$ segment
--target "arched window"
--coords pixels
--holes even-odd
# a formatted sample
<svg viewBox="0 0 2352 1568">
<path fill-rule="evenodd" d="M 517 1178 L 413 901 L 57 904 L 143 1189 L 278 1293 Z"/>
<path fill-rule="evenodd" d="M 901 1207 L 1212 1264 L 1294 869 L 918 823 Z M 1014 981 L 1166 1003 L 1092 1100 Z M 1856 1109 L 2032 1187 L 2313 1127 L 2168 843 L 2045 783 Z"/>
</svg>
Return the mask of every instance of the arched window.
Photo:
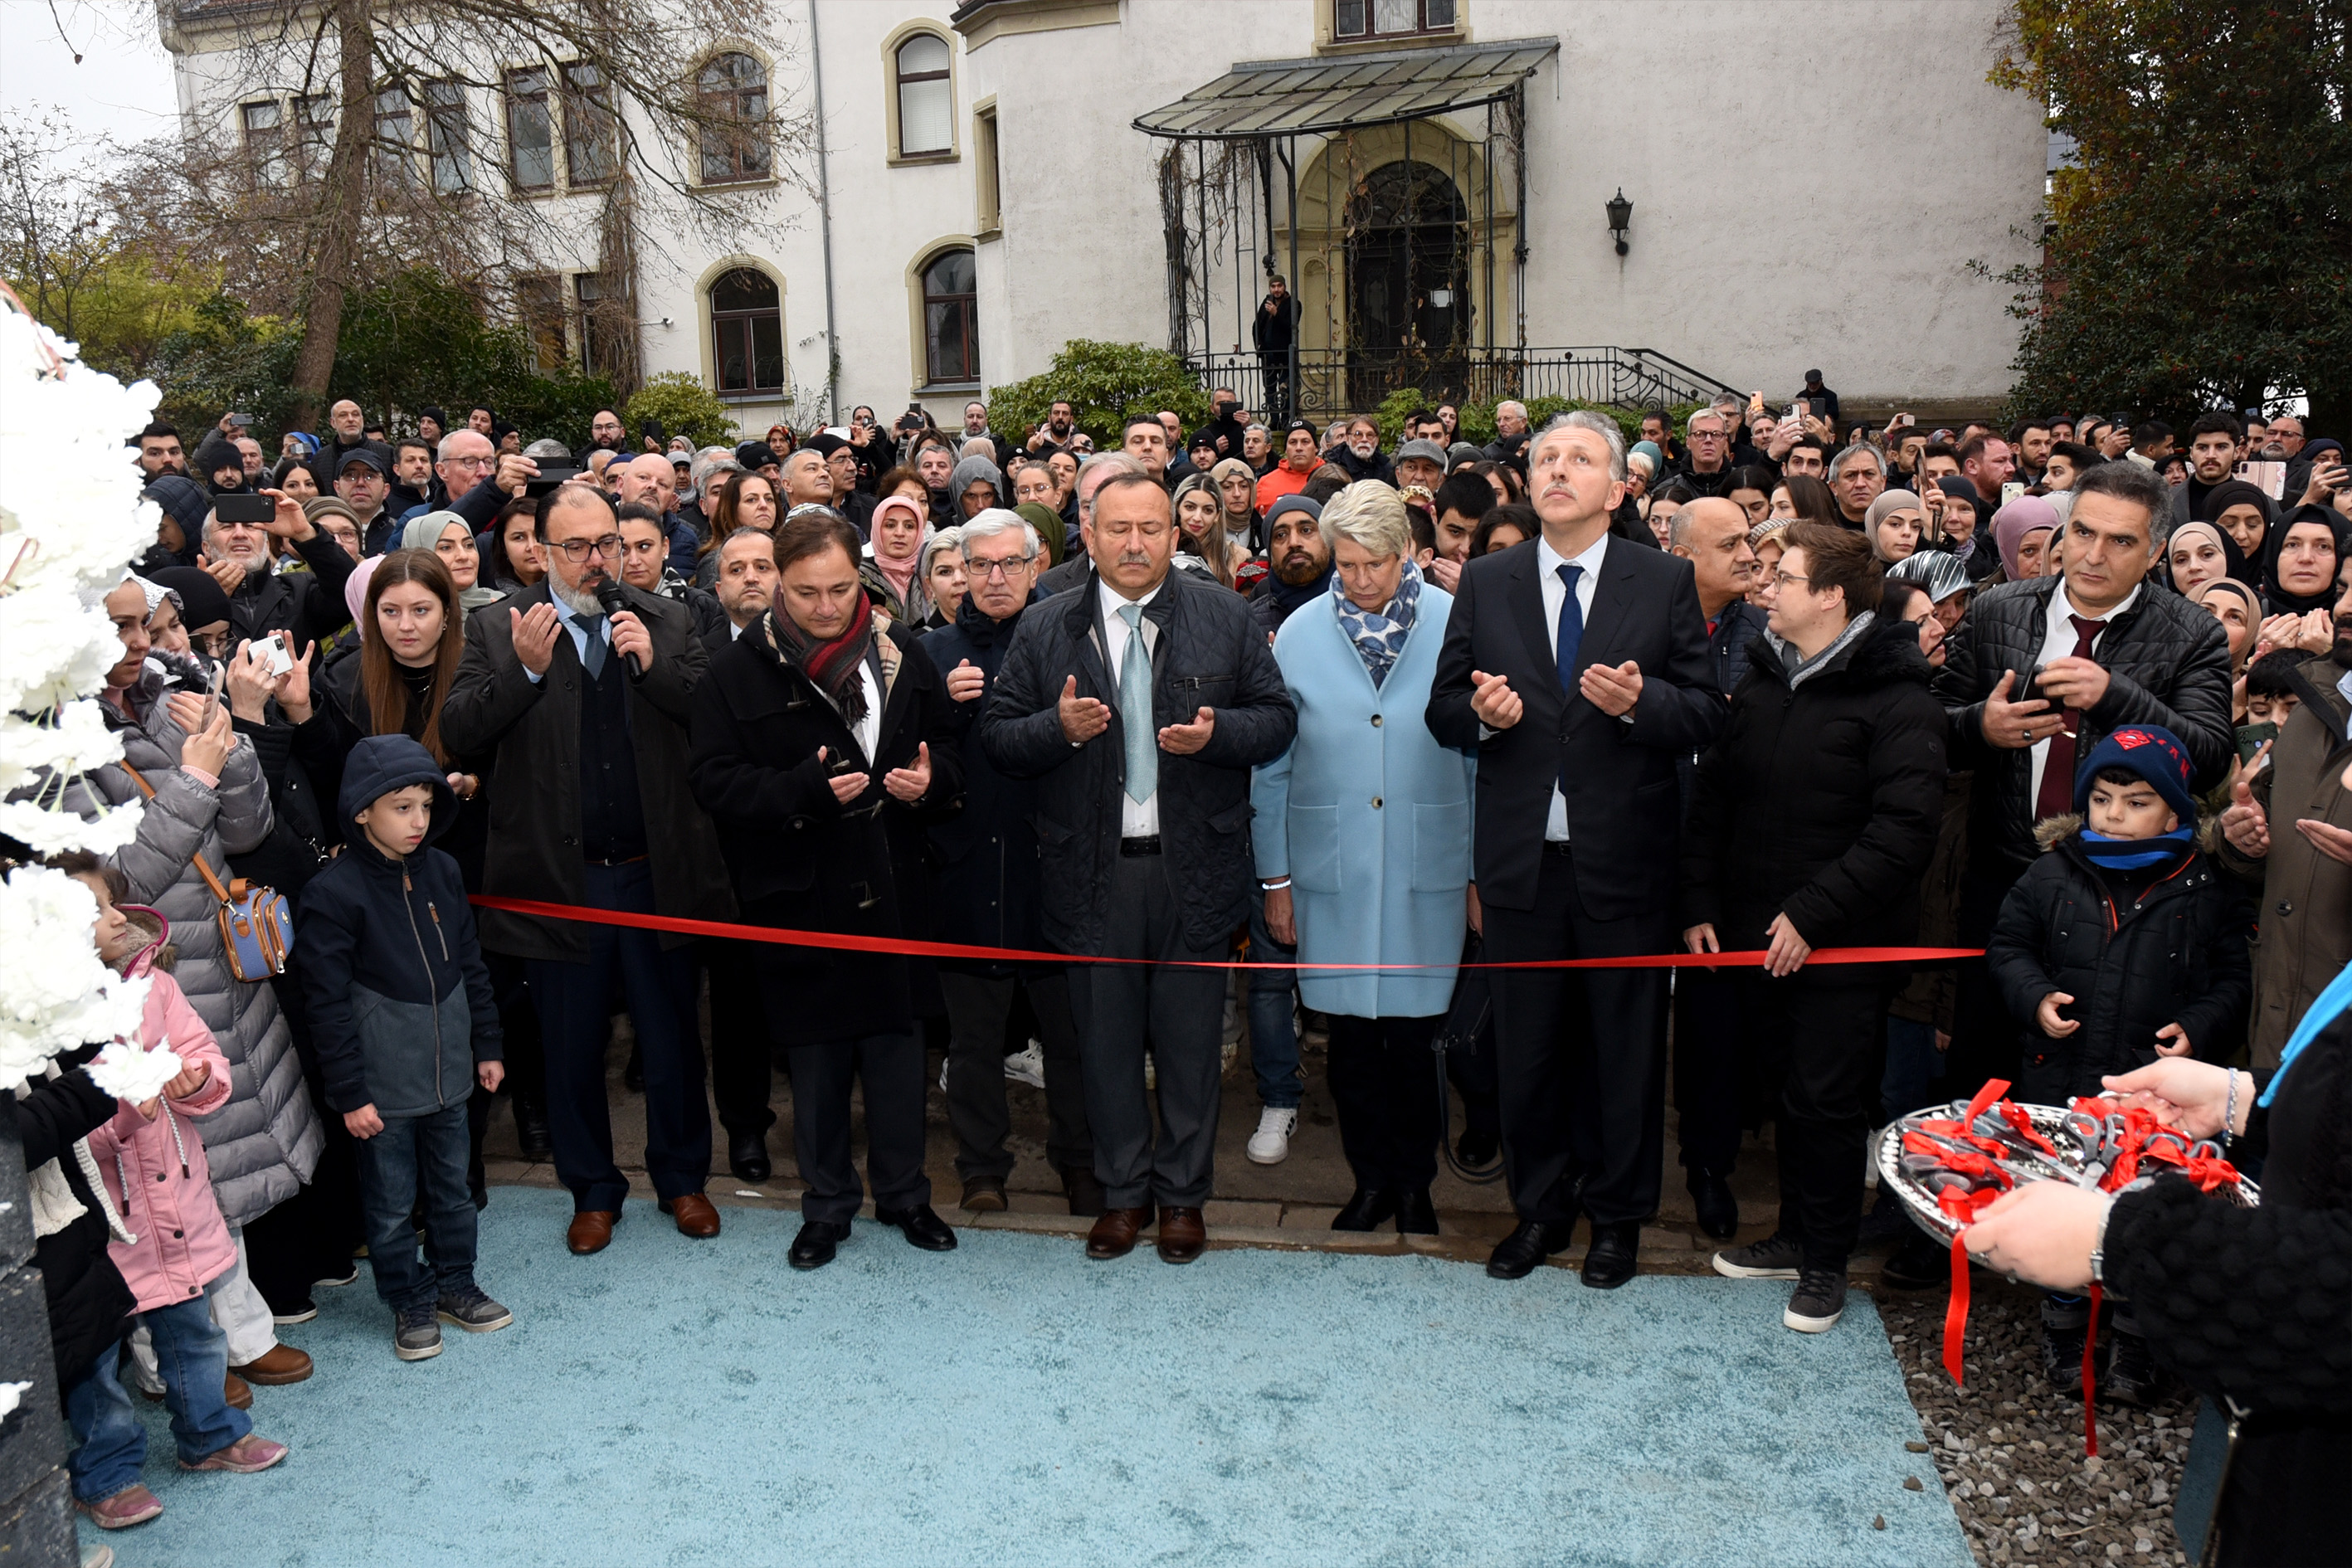
<svg viewBox="0 0 2352 1568">
<path fill-rule="evenodd" d="M 976 323 L 976 276 L 973 252 L 961 249 L 942 253 L 922 273 L 927 383 L 936 384 L 978 382 L 981 376 Z"/>
<path fill-rule="evenodd" d="M 772 167 L 768 123 L 769 105 L 767 75 L 761 64 L 748 54 L 733 52 L 719 55 L 703 67 L 698 78 L 697 89 L 704 119 L 700 135 L 701 179 L 706 184 L 735 183 L 767 178 Z"/>
<path fill-rule="evenodd" d="M 780 289 L 774 280 L 753 268 L 737 268 L 720 276 L 709 290 L 718 391 L 725 395 L 780 391 L 784 387 L 785 374 Z"/>
<path fill-rule="evenodd" d="M 895 55 L 900 157 L 908 157 L 952 152 L 952 89 L 950 72 L 950 47 L 945 39 L 935 34 L 925 32 L 914 34 L 898 46 Z"/>
</svg>

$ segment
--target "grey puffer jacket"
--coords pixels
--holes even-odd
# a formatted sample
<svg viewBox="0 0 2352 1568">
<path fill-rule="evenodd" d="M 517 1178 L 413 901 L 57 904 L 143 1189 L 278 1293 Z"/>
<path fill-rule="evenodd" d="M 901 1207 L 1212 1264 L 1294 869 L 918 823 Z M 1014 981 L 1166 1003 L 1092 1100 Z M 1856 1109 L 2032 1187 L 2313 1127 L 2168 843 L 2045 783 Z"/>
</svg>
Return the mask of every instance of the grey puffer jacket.
<svg viewBox="0 0 2352 1568">
<path fill-rule="evenodd" d="M 293 1196 L 311 1174 L 322 1148 L 324 1133 L 305 1087 L 299 1062 L 270 984 L 238 982 L 227 967 L 215 915 L 218 904 L 192 860 L 200 852 L 226 885 L 232 876 L 226 856 L 253 850 L 269 837 L 273 821 L 266 781 L 250 742 L 240 742 L 229 754 L 216 789 L 207 788 L 176 765 L 185 736 L 167 713 L 160 674 L 149 669 L 130 695 L 143 721 L 134 728 L 109 706 L 108 717 L 123 739 L 126 760 L 155 791 L 134 841 L 110 858 L 129 880 L 131 901 L 154 906 L 170 923 L 180 956 L 173 976 L 217 1041 L 232 1069 L 232 1094 L 221 1110 L 199 1121 L 217 1202 L 228 1224 L 242 1226 Z M 121 766 L 108 766 L 79 782 L 64 804 L 86 816 L 105 805 L 136 800 L 142 792 Z"/>
</svg>

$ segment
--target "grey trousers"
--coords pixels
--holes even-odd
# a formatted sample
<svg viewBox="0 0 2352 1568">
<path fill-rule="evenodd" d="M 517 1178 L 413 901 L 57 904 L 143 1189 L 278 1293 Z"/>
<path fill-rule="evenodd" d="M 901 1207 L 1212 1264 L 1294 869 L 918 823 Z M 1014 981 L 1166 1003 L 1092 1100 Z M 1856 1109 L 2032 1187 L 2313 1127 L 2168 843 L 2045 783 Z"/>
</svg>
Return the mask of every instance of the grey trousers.
<svg viewBox="0 0 2352 1568">
<path fill-rule="evenodd" d="M 1014 1163 L 1006 1144 L 1010 1125 L 1002 1052 L 1006 1023 L 1018 989 L 1025 988 L 1040 1028 L 1049 1121 L 1046 1155 L 1056 1169 L 1093 1166 L 1093 1154 L 1083 1088 L 1083 1074 L 1065 971 L 1055 970 L 992 978 L 942 970 L 939 975 L 952 1030 L 945 1079 L 949 1115 L 958 1141 L 957 1169 L 963 1181 L 1006 1181 Z"/>
<path fill-rule="evenodd" d="M 1102 955 L 1159 960 L 1153 964 L 1074 964 L 1069 971 L 1071 1007 L 1080 1043 L 1087 1114 L 1094 1142 L 1096 1171 L 1110 1207 L 1202 1206 L 1210 1194 L 1220 1096 L 1222 1027 L 1227 977 L 1224 970 L 1171 966 L 1221 961 L 1224 945 L 1194 950 L 1184 943 L 1181 915 L 1164 857 L 1118 857 L 1111 859 Z M 1147 1043 L 1155 1060 L 1159 1117 L 1157 1138 L 1143 1072 Z"/>
</svg>

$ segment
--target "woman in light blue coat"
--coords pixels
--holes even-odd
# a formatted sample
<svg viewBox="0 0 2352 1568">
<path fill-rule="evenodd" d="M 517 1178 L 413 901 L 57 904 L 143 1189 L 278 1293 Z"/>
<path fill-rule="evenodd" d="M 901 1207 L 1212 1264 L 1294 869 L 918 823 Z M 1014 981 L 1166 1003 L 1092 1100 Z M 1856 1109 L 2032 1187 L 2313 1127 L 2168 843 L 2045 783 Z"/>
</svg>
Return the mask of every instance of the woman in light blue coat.
<svg viewBox="0 0 2352 1568">
<path fill-rule="evenodd" d="M 1412 565 L 1412 540 L 1400 493 L 1383 482 L 1352 483 L 1327 504 L 1320 518 L 1336 564 L 1332 592 L 1305 604 L 1284 623 L 1273 647 L 1299 717 L 1291 750 L 1253 774 L 1254 840 L 1269 931 L 1279 941 L 1296 941 L 1304 1005 L 1329 1016 L 1329 1082 L 1357 1189 L 1333 1228 L 1369 1231 L 1393 1215 L 1402 1233 L 1436 1233 L 1429 1191 L 1442 1134 L 1433 1037 L 1450 1004 L 1466 925 L 1478 918 L 1471 874 L 1471 802 L 1475 758 L 1437 743 L 1423 719 L 1452 601 Z M 1395 967 L 1315 971 L 1314 963 L 1364 963 Z"/>
</svg>

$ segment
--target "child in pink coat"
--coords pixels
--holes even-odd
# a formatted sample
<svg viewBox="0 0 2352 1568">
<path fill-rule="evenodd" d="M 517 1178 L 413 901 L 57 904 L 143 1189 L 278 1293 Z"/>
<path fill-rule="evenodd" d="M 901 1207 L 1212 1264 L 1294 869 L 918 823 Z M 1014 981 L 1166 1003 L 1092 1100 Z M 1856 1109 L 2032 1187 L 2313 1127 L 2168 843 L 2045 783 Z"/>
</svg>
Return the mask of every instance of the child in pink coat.
<svg viewBox="0 0 2352 1568">
<path fill-rule="evenodd" d="M 121 875 L 107 867 L 68 868 L 97 897 L 100 912 L 94 933 L 101 959 L 125 974 L 150 978 L 138 1043 L 148 1050 L 168 1044 L 184 1068 L 157 1099 L 140 1103 L 123 1100 L 112 1120 L 91 1134 L 88 1142 L 108 1193 L 134 1239 L 111 1241 L 109 1253 L 135 1296 L 139 1319 L 148 1326 L 157 1351 L 180 1463 L 187 1469 L 250 1472 L 268 1468 L 286 1457 L 286 1446 L 253 1435 L 249 1417 L 226 1402 L 227 1342 L 210 1316 L 204 1288 L 235 1265 L 236 1252 L 213 1193 L 203 1142 L 187 1119 L 214 1112 L 231 1096 L 230 1070 L 213 1037 L 169 973 L 168 926 L 151 909 L 118 905 Z M 101 1528 L 120 1529 L 160 1515 L 162 1504 L 138 1479 L 144 1457 L 144 1431 L 117 1378 L 110 1354 L 67 1395 L 68 1414 L 80 1443 L 68 1463 L 78 1507 Z"/>
</svg>

